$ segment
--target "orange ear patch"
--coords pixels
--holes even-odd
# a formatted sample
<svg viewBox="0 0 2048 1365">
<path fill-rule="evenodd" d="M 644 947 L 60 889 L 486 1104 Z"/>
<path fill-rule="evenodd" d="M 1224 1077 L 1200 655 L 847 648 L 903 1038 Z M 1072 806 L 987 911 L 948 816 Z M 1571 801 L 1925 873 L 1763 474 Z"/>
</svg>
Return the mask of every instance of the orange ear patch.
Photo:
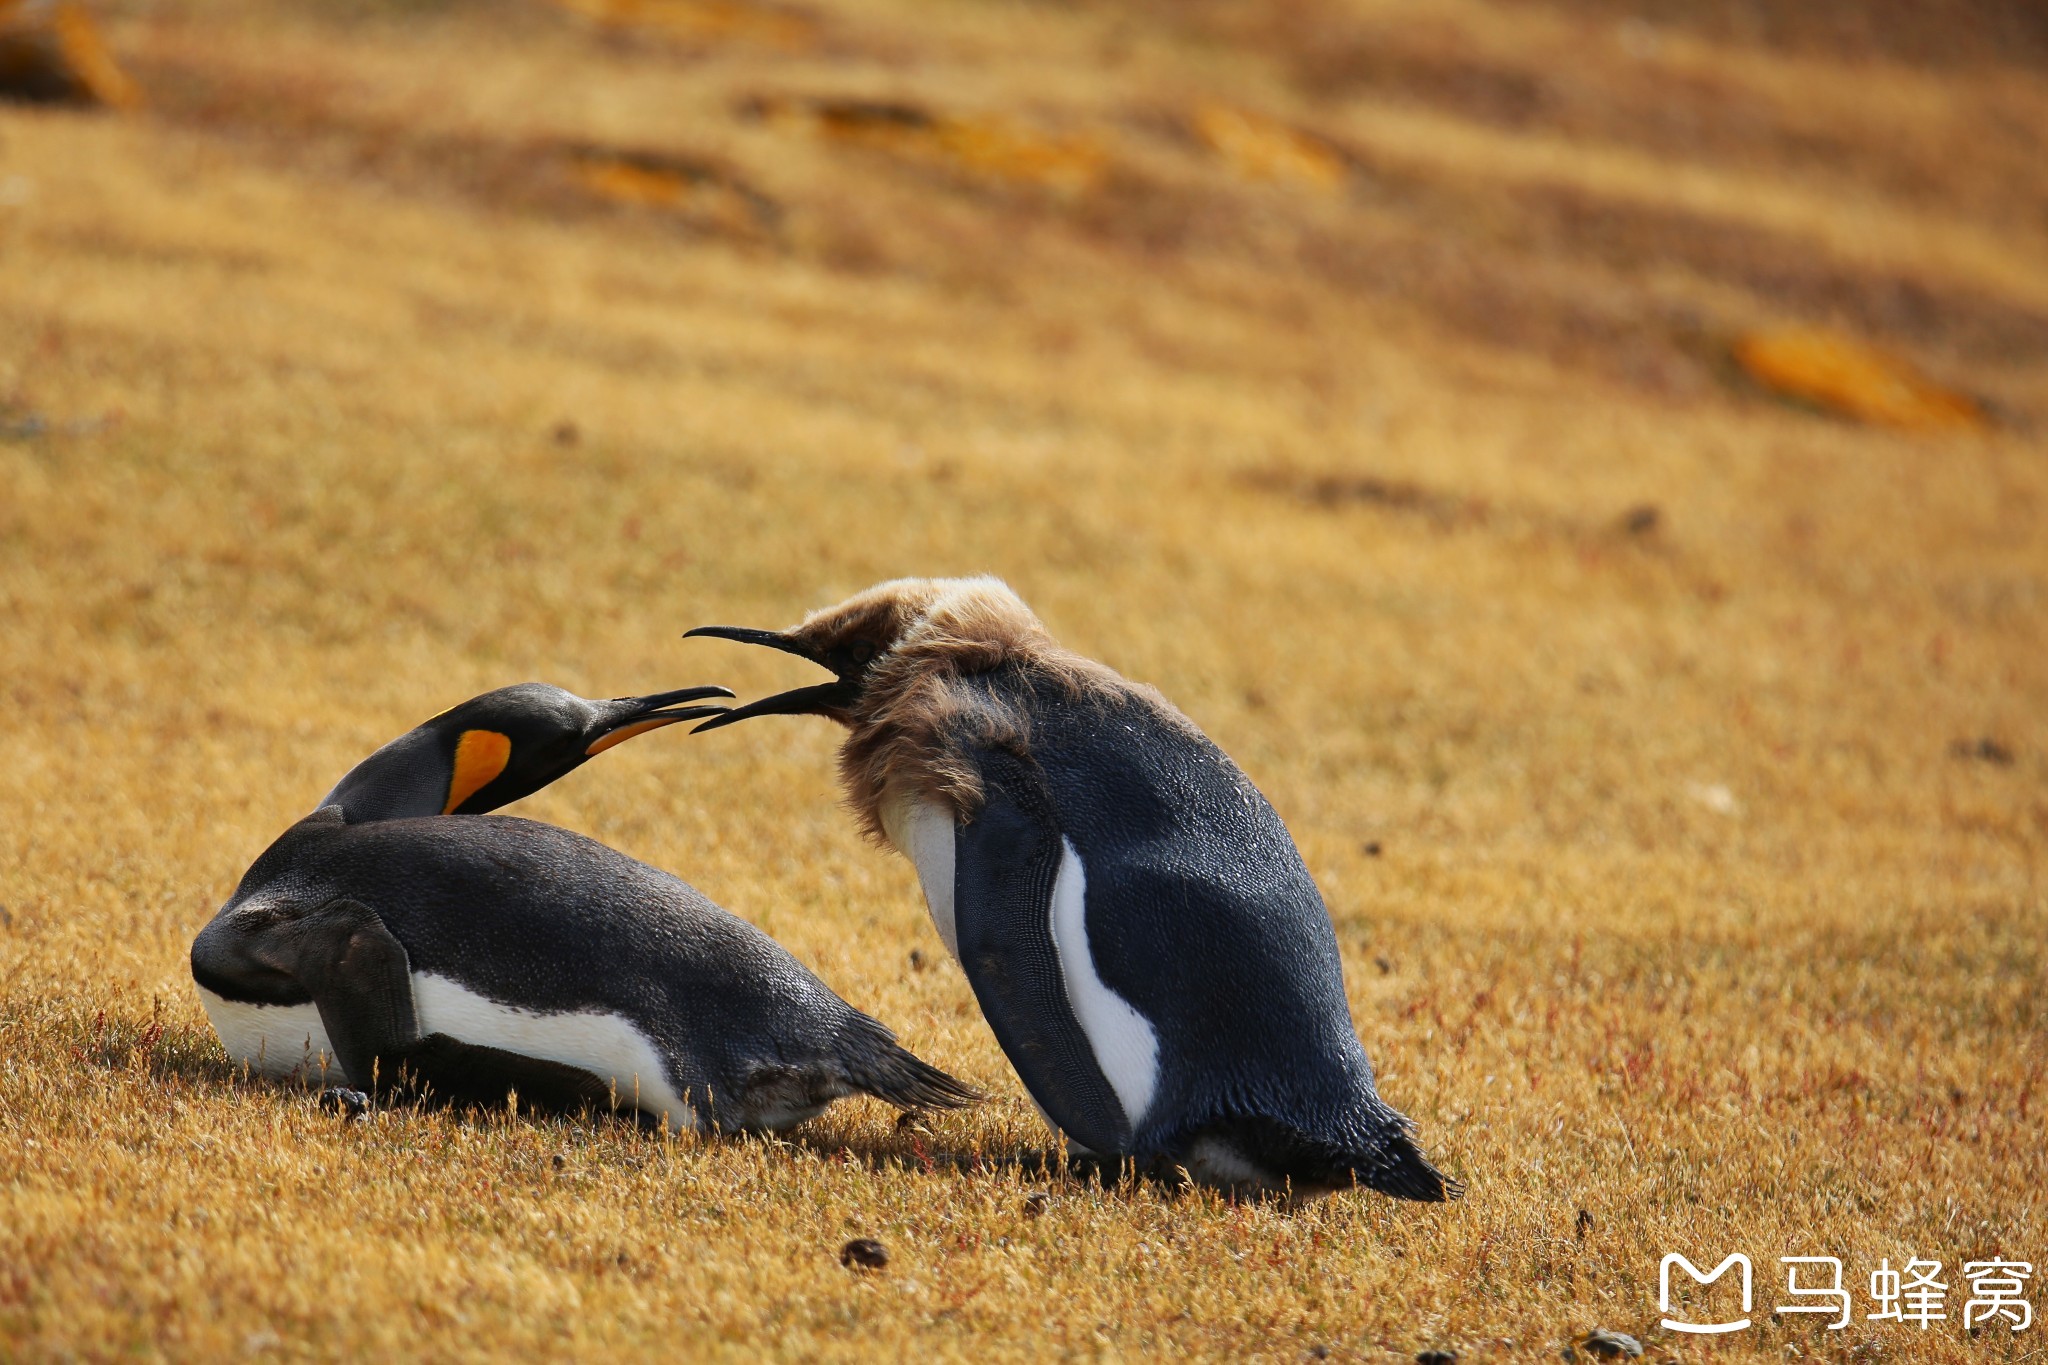
<svg viewBox="0 0 2048 1365">
<path fill-rule="evenodd" d="M 508 764 L 512 746 L 510 738 L 500 732 L 485 730 L 467 730 L 461 735 L 456 748 L 453 773 L 443 814 L 451 814 L 479 790 L 500 775 Z"/>
<path fill-rule="evenodd" d="M 622 727 L 607 734 L 592 743 L 586 750 L 586 756 L 594 756 L 633 737 L 675 722 L 676 717 L 663 717 L 638 722 Z"/>
</svg>

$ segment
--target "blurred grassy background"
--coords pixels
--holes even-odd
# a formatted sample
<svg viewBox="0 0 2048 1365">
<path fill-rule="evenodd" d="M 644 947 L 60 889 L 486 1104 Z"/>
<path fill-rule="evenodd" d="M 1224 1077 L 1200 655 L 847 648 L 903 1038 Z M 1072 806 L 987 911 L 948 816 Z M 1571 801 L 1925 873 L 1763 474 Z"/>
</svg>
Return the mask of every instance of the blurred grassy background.
<svg viewBox="0 0 2048 1365">
<path fill-rule="evenodd" d="M 1482 0 L 1234 4 L 671 0 L 291 6 L 129 2 L 95 11 L 144 104 L 126 113 L 0 104 L 0 1355 L 22 1358 L 625 1355 L 1104 1357 L 1534 1358 L 1603 1325 L 1689 1358 L 2022 1359 L 2033 1335 L 1960 1336 L 1965 1259 L 2048 1259 L 2040 1129 L 2048 783 L 2048 33 L 2034 5 Z M 1446 1211 L 1351 1195 L 1298 1212 L 1051 1184 L 1013 1164 L 1043 1133 L 926 921 L 907 865 L 861 845 L 835 803 L 829 726 L 799 722 L 637 742 L 523 805 L 696 882 L 994 1100 L 921 1136 L 853 1103 L 783 1145 L 660 1143 L 608 1126 L 402 1115 L 339 1130 L 304 1099 L 233 1079 L 191 993 L 184 949 L 257 852 L 370 748 L 474 691 L 535 677 L 598 696 L 721 680 L 748 694 L 805 680 L 796 662 L 675 638 L 700 622 L 784 623 L 882 577 L 998 572 L 1071 644 L 1165 690 L 1238 759 L 1290 821 L 1337 919 L 1357 1020 L 1390 1096 L 1472 1196 Z M 1858 1292 L 1879 1259 L 1941 1258 L 1956 1292 L 1939 1331 L 1786 1318 L 1709 1346 L 1656 1328 L 1658 1258 L 1754 1257 L 1765 1311 L 1779 1255 L 1842 1255 Z M 890 1246 L 889 1269 L 858 1279 L 835 1256 L 857 1234 Z"/>
</svg>

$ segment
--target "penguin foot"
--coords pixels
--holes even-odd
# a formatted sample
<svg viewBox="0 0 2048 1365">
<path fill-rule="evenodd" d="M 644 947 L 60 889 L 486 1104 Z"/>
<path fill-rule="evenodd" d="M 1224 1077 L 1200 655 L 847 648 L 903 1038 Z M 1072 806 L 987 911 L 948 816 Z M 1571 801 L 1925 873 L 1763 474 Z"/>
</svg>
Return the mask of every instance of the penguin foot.
<svg viewBox="0 0 2048 1365">
<path fill-rule="evenodd" d="M 324 1089 L 317 1099 L 318 1107 L 324 1112 L 338 1114 L 345 1124 L 364 1119 L 370 1111 L 372 1102 L 370 1096 L 362 1091 L 340 1086 Z"/>
<path fill-rule="evenodd" d="M 412 1047 L 378 1057 L 378 1097 L 430 1106 L 502 1108 L 515 1093 L 522 1108 L 556 1113 L 608 1112 L 620 1107 L 607 1082 L 579 1068 L 456 1039 L 446 1034 L 428 1034 Z"/>
<path fill-rule="evenodd" d="M 1007 1160 L 996 1160 L 993 1164 L 1014 1169 L 1025 1176 L 1055 1179 L 1063 1178 L 1108 1190 L 1141 1184 L 1152 1185 L 1169 1194 L 1186 1190 L 1191 1184 L 1188 1174 L 1177 1162 L 1163 1158 L 1149 1159 L 1073 1150 L 1071 1146 L 1065 1150 L 1024 1150 Z"/>
<path fill-rule="evenodd" d="M 1141 1163 L 1129 1157 L 1084 1152 L 1076 1153 L 1069 1150 L 1065 1164 L 1066 1172 L 1071 1178 L 1107 1188 L 1148 1179 L 1156 1182 L 1173 1179 L 1170 1169 L 1154 1164 Z"/>
</svg>

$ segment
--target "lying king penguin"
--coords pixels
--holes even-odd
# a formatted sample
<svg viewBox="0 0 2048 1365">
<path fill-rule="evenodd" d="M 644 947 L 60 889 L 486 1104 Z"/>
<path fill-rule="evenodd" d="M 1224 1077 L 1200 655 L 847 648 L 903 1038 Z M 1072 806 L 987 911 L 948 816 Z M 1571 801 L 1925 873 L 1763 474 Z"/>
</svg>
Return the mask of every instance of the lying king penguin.
<svg viewBox="0 0 2048 1365">
<path fill-rule="evenodd" d="M 849 803 L 870 834 L 914 863 L 935 927 L 961 965 L 999 1043 L 1043 1114 L 1076 1150 L 1180 1168 L 1207 1185 L 1310 1196 L 1361 1184 L 1404 1198 L 1437 1202 L 1463 1192 L 1418 1151 L 1411 1122 L 1381 1099 L 1349 1011 L 1335 930 L 1317 889 L 1277 812 L 1229 758 L 1163 697 L 1057 645 L 1023 602 L 997 579 L 886 582 L 783 632 L 716 626 L 688 632 L 783 650 L 829 669 L 835 679 L 728 710 L 697 727 L 701 731 L 768 714 L 824 715 L 848 728 L 839 764 Z"/>
<path fill-rule="evenodd" d="M 713 687 L 594 702 L 550 686 L 527 684 L 485 693 L 436 717 L 370 755 L 260 857 L 192 946 L 191 967 L 206 1009 L 231 1058 L 266 1076 L 341 1078 L 367 1092 L 501 1105 L 510 1091 L 535 1108 L 631 1110 L 676 1129 L 775 1131 L 808 1119 L 842 1096 L 864 1092 L 906 1109 L 959 1107 L 976 1097 L 965 1085 L 900 1048 L 888 1028 L 844 1002 L 778 944 L 677 879 L 576 834 L 549 825 L 485 813 L 538 790 L 630 737 L 725 710 L 687 704 L 732 693 Z"/>
</svg>

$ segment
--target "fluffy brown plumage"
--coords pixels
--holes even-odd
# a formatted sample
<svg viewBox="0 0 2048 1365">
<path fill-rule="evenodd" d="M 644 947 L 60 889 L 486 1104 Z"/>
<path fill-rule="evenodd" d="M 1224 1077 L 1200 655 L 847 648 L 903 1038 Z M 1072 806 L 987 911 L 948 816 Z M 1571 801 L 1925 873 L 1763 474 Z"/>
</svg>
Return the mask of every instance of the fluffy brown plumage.
<svg viewBox="0 0 2048 1365">
<path fill-rule="evenodd" d="M 960 819 L 970 818 L 981 803 L 980 779 L 961 746 L 976 744 L 1029 752 L 1029 717 L 970 680 L 999 670 L 1020 669 L 1075 696 L 1133 697 L 1181 726 L 1191 724 L 1155 689 L 1127 681 L 1107 667 L 1061 647 L 1022 600 L 998 578 L 956 579 L 901 579 L 874 586 L 837 605 L 814 612 L 784 636 L 810 657 L 843 674 L 856 670 L 860 687 L 844 706 L 822 708 L 851 731 L 840 752 L 840 771 L 850 807 L 871 839 L 886 842 L 881 813 L 886 802 L 917 794 L 941 801 Z"/>
</svg>

